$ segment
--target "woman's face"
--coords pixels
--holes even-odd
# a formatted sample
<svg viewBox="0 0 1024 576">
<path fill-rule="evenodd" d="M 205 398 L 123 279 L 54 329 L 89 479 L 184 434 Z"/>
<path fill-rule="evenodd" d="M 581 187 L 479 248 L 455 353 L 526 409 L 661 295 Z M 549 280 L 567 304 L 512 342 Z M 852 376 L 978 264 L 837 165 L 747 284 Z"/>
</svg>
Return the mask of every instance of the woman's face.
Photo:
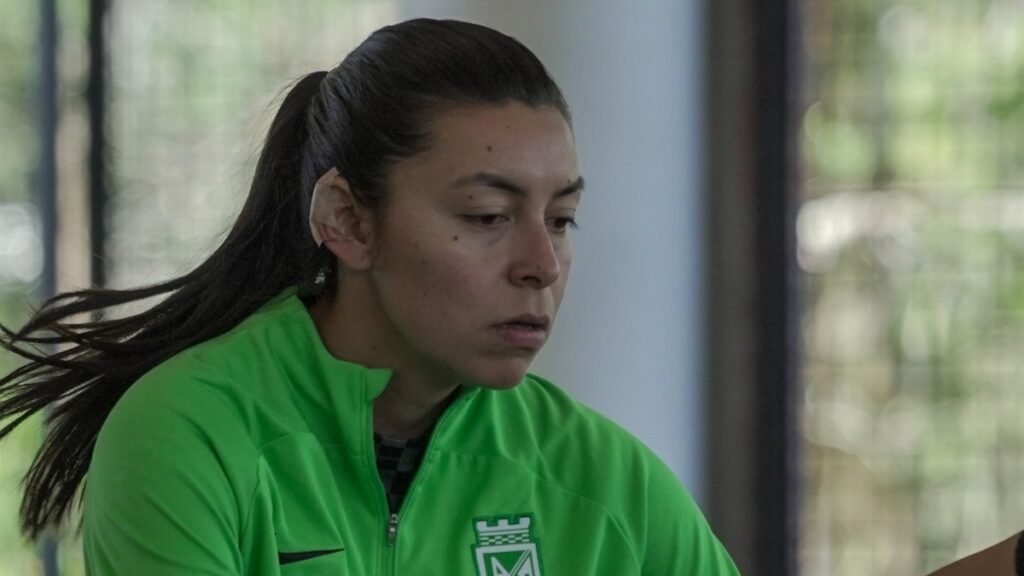
<svg viewBox="0 0 1024 576">
<path fill-rule="evenodd" d="M 371 275 L 379 306 L 405 357 L 400 364 L 454 377 L 465 383 L 497 388 L 518 384 L 550 332 L 564 292 L 572 258 L 569 229 L 573 223 L 582 188 L 573 135 L 561 114 L 552 107 L 532 108 L 517 102 L 505 105 L 460 107 L 438 114 L 430 125 L 432 140 L 428 151 L 397 163 L 391 173 L 388 203 L 378 230 Z"/>
</svg>

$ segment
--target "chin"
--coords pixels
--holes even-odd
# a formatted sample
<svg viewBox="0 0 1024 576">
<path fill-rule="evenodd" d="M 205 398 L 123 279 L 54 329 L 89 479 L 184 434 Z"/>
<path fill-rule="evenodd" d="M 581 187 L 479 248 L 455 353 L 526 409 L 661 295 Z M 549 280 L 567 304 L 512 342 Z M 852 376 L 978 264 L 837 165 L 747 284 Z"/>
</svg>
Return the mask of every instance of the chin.
<svg viewBox="0 0 1024 576">
<path fill-rule="evenodd" d="M 505 390 L 513 388 L 524 380 L 529 364 L 528 362 L 511 366 L 493 366 L 488 370 L 482 370 L 470 375 L 467 379 L 475 386 L 488 389 L 499 390 Z"/>
<path fill-rule="evenodd" d="M 482 381 L 477 381 L 476 384 L 479 387 L 494 390 L 507 390 L 513 388 L 523 381 L 523 377 L 515 380 Z"/>
</svg>

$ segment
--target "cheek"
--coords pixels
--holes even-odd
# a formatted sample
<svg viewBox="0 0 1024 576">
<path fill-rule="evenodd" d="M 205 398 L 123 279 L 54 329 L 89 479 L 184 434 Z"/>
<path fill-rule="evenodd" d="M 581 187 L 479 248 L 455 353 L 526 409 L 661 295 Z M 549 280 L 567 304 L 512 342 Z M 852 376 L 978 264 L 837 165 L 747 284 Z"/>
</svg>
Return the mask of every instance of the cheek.
<svg viewBox="0 0 1024 576">
<path fill-rule="evenodd" d="M 558 252 L 558 256 L 560 261 L 561 275 L 560 281 L 564 284 L 568 278 L 573 259 L 573 252 L 571 244 L 566 241 L 565 245 L 561 247 Z"/>
<path fill-rule="evenodd" d="M 560 266 L 560 275 L 558 279 L 552 286 L 552 291 L 556 310 L 560 305 L 562 298 L 568 282 L 572 263 L 572 249 L 568 246 L 559 250 L 558 255 Z"/>
<path fill-rule="evenodd" d="M 489 293 L 481 267 L 485 265 L 456 246 L 412 244 L 403 258 L 392 260 L 390 264 L 393 271 L 385 280 L 393 285 L 385 288 L 402 302 L 392 302 L 402 307 L 408 314 L 425 319 L 450 320 L 458 318 L 460 310 L 467 311 Z"/>
</svg>

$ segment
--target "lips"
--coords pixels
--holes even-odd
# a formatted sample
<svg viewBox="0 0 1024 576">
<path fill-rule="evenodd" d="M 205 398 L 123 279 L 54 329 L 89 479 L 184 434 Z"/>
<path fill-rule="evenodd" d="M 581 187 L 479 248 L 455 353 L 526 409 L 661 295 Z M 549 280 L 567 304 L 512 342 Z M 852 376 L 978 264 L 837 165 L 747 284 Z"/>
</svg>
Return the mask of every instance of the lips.
<svg viewBox="0 0 1024 576">
<path fill-rule="evenodd" d="M 502 339 L 516 348 L 527 349 L 534 351 L 539 350 L 545 342 L 550 321 L 549 317 L 525 314 L 510 319 L 495 326 Z"/>
<path fill-rule="evenodd" d="M 527 314 L 523 314 L 508 320 L 499 324 L 501 326 L 517 327 L 544 330 L 547 330 L 551 320 L 546 316 L 540 316 Z"/>
</svg>

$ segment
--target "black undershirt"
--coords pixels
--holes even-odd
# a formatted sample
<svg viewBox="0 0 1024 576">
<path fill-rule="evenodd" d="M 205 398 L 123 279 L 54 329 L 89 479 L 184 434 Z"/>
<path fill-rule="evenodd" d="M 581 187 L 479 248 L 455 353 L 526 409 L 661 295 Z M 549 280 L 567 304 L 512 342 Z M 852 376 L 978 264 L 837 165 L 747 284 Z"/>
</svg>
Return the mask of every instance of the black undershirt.
<svg viewBox="0 0 1024 576">
<path fill-rule="evenodd" d="M 375 433 L 374 440 L 377 467 L 388 501 L 390 511 L 394 513 L 398 511 L 424 455 L 429 435 L 411 440 L 399 440 L 386 438 Z"/>
</svg>

